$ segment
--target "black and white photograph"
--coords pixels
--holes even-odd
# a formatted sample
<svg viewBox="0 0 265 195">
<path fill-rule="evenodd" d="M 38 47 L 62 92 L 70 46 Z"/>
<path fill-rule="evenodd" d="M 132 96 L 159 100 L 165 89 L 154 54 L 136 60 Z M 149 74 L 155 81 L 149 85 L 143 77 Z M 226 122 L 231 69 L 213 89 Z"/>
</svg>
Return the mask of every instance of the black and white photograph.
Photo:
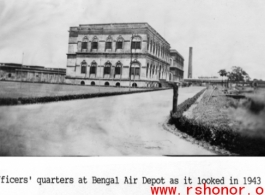
<svg viewBox="0 0 265 195">
<path fill-rule="evenodd" d="M 7 157 L 165 157 L 252 156 L 265 156 L 265 57 L 264 53 L 265 43 L 265 1 L 235 0 L 200 0 L 32 0 L 0 0 L 0 157 Z"/>
</svg>

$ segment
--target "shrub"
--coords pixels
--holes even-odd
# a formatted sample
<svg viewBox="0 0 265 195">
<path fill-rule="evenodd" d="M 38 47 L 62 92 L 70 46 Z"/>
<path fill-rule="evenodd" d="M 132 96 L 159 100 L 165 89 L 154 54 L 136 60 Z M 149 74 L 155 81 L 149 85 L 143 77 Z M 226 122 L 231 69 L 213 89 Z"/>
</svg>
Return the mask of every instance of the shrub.
<svg viewBox="0 0 265 195">
<path fill-rule="evenodd" d="M 181 104 L 177 107 L 177 112 L 173 114 L 169 122 L 177 127 L 177 129 L 188 134 L 198 140 L 203 140 L 213 145 L 220 146 L 234 153 L 245 155 L 265 155 L 265 150 L 264 139 L 260 137 L 259 138 L 255 137 L 244 136 L 238 132 L 233 131 L 229 128 L 219 127 L 215 127 L 215 126 L 196 121 L 195 119 L 190 119 L 182 115 L 197 99 L 204 91 L 204 90 L 195 95 L 195 96 L 186 100 Z"/>
<path fill-rule="evenodd" d="M 115 95 L 127 94 L 140 93 L 156 91 L 162 90 L 166 90 L 169 88 L 163 88 L 165 89 L 158 88 L 160 89 L 154 89 L 152 90 L 148 89 L 148 90 L 120 92 L 107 92 L 103 93 L 85 94 L 69 95 L 57 96 L 37 97 L 20 98 L 16 99 L 17 98 L 0 98 L 0 105 L 9 105 L 28 104 L 45 103 L 57 101 L 73 100 L 78 99 L 82 99 L 98 97 L 103 97 Z"/>
</svg>

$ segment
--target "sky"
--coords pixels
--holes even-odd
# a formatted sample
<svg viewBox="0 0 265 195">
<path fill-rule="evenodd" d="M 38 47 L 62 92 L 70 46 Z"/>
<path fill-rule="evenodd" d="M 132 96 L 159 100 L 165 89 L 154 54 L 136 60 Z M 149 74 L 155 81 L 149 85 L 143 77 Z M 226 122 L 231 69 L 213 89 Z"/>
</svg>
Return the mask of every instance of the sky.
<svg viewBox="0 0 265 195">
<path fill-rule="evenodd" d="M 68 48 L 69 27 L 81 24 L 116 23 L 139 22 L 147 22 L 169 42 L 172 49 L 176 49 L 185 59 L 184 66 L 184 78 L 186 78 L 188 65 L 189 47 L 193 47 L 193 79 L 202 76 L 218 76 L 218 71 L 221 69 L 231 70 L 232 66 L 240 66 L 250 75 L 251 79 L 265 79 L 265 0 L 199 0 L 86 0 L 0 0 L 0 62 L 8 62 L 21 63 L 29 65 L 39 65 L 47 67 L 55 67 L 66 68 L 66 56 Z"/>
</svg>

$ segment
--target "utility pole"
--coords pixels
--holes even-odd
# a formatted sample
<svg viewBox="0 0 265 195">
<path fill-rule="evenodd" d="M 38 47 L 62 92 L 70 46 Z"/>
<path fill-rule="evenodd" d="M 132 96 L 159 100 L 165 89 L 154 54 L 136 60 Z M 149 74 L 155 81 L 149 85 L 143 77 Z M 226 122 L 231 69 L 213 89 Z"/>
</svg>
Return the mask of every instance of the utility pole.
<svg viewBox="0 0 265 195">
<path fill-rule="evenodd" d="M 174 84 L 172 85 L 173 89 L 173 103 L 172 114 L 171 112 L 172 115 L 177 112 L 178 98 L 178 85 Z"/>
</svg>

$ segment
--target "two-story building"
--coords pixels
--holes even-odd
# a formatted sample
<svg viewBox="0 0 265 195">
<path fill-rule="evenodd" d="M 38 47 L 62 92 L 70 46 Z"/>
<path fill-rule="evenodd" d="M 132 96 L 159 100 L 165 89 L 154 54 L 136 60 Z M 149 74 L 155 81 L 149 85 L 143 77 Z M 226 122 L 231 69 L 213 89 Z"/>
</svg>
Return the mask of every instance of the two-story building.
<svg viewBox="0 0 265 195">
<path fill-rule="evenodd" d="M 184 58 L 180 55 L 182 54 L 180 54 L 176 51 L 178 50 L 172 49 L 170 51 L 171 60 L 170 61 L 170 70 L 173 74 L 173 82 L 181 82 L 183 81 L 184 69 Z"/>
<path fill-rule="evenodd" d="M 69 34 L 69 38 L 67 58 L 67 74 L 65 82 L 74 84 L 93 85 L 120 86 L 147 87 L 156 87 L 161 86 L 164 81 L 173 81 L 173 75 L 170 71 L 170 44 L 157 32 L 147 23 L 115 23 L 113 24 L 90 24 L 80 25 L 77 27 L 70 27 Z"/>
</svg>

